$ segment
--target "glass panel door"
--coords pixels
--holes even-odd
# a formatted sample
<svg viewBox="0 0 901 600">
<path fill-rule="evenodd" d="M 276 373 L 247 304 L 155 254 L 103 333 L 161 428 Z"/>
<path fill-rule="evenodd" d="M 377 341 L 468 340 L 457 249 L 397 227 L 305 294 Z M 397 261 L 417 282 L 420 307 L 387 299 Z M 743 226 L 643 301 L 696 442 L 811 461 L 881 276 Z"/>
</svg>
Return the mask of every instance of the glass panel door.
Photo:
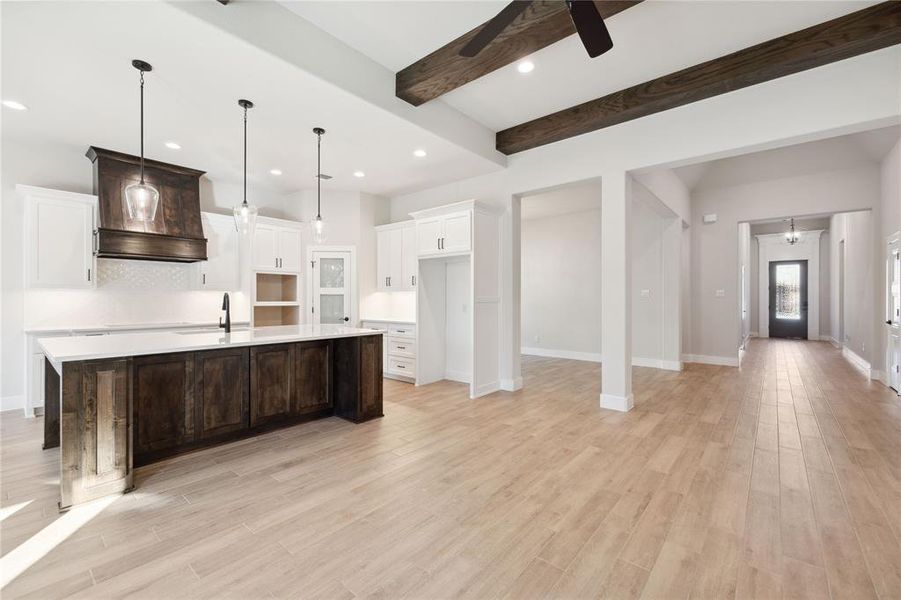
<svg viewBox="0 0 901 600">
<path fill-rule="evenodd" d="M 316 324 L 350 324 L 351 316 L 351 291 L 349 270 L 350 262 L 350 252 L 325 252 L 313 251 L 313 272 L 312 281 L 313 285 L 312 322 Z"/>
<path fill-rule="evenodd" d="M 770 261 L 769 266 L 769 336 L 806 339 L 808 334 L 807 260 L 797 261 Z"/>
</svg>

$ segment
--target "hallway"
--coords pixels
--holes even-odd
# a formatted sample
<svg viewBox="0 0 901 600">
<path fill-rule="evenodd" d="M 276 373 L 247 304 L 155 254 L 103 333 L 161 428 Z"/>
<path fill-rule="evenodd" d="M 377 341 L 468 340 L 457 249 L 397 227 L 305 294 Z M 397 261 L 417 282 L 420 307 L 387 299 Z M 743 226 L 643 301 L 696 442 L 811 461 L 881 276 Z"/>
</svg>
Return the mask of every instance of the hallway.
<svg viewBox="0 0 901 600">
<path fill-rule="evenodd" d="M 901 598 L 901 401 L 884 387 L 870 383 L 826 343 L 754 339 L 741 369 L 690 364 L 683 373 L 635 368 L 635 410 L 625 413 L 598 410 L 599 364 L 555 359 L 524 357 L 525 390 L 469 400 L 464 385 L 444 382 L 418 388 L 385 380 L 386 418 L 355 427 L 336 418 L 314 422 L 137 469 L 137 491 L 119 498 L 53 549 L 3 591 L 5 597 L 190 597 L 296 597 L 300 589 L 311 597 L 446 598 L 606 597 L 615 598 Z M 40 451 L 40 421 L 4 413 L 1 428 L 5 440 L 1 477 L 4 508 L 29 502 L 0 525 L 4 555 L 60 519 L 55 507 L 56 451 Z"/>
</svg>

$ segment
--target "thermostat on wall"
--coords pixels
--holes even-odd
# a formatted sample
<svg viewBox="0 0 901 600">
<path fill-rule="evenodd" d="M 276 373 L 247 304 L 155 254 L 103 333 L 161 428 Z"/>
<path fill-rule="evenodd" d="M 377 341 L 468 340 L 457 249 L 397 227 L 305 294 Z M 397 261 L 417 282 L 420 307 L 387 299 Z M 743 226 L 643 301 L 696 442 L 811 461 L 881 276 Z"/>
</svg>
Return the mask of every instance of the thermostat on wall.
<svg viewBox="0 0 901 600">
<path fill-rule="evenodd" d="M 703 223 L 705 224 L 709 224 L 716 223 L 717 221 L 717 215 L 714 213 L 710 213 L 712 214 L 707 214 L 703 216 Z"/>
</svg>

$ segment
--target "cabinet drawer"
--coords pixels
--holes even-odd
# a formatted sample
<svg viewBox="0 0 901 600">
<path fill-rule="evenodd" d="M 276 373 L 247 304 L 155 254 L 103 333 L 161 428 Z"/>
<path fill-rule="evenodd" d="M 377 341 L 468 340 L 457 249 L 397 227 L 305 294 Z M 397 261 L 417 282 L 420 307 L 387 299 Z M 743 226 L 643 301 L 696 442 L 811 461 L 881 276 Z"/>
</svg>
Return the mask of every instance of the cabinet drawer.
<svg viewBox="0 0 901 600">
<path fill-rule="evenodd" d="M 416 332 L 415 325 L 403 324 L 389 324 L 388 329 L 389 335 L 394 336 L 408 337 L 412 338 L 415 337 Z"/>
<path fill-rule="evenodd" d="M 402 375 L 410 377 L 415 377 L 415 359 L 395 357 L 391 356 L 388 362 L 388 372 L 394 374 Z"/>
<path fill-rule="evenodd" d="M 390 356 L 411 357 L 415 357 L 415 342 L 408 338 L 388 337 L 388 352 Z"/>
</svg>

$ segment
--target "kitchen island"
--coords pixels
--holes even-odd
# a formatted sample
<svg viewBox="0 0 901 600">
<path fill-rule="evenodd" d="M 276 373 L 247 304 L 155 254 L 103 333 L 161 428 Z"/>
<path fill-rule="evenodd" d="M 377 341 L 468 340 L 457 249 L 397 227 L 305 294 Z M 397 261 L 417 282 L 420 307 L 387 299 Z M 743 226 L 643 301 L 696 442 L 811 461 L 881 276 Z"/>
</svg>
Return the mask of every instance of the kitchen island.
<svg viewBox="0 0 901 600">
<path fill-rule="evenodd" d="M 125 334 L 113 336 L 78 336 L 40 339 L 39 344 L 47 358 L 45 373 L 45 448 L 60 447 L 60 508 L 64 510 L 78 503 L 134 488 L 133 468 L 173 455 L 318 418 L 338 416 L 358 423 L 382 416 L 382 332 L 335 325 L 298 325 L 225 332 L 161 332 Z"/>
</svg>

